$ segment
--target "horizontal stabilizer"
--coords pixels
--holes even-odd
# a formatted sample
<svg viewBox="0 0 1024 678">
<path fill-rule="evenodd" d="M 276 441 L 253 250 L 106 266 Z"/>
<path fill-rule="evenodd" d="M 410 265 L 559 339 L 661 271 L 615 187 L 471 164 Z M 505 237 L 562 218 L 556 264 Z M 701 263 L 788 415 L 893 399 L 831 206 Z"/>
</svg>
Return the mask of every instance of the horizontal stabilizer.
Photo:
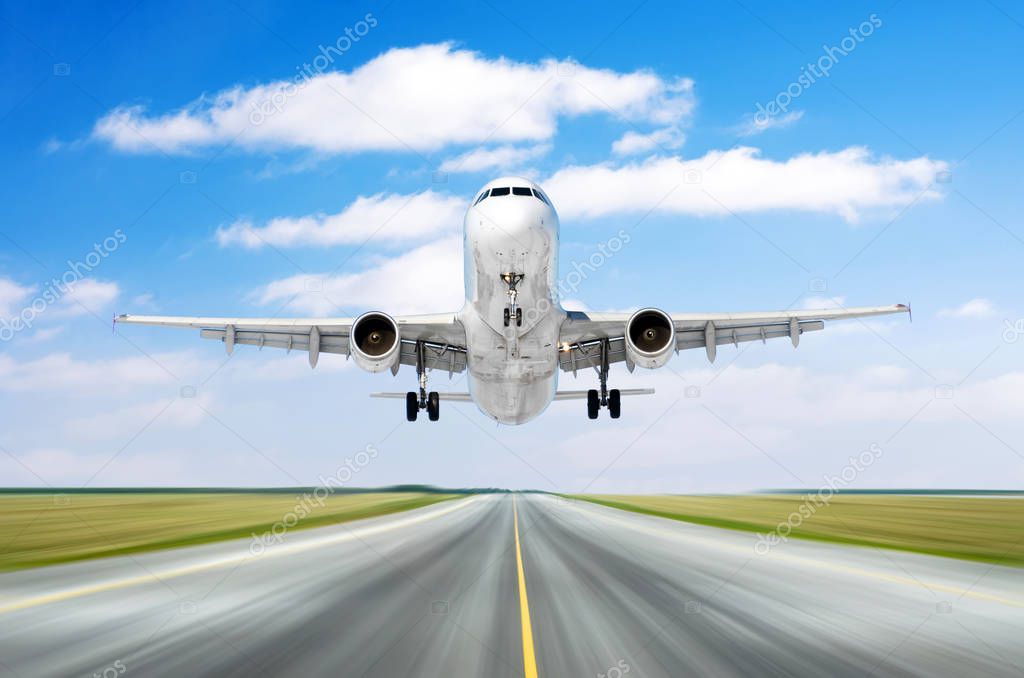
<svg viewBox="0 0 1024 678">
<path fill-rule="evenodd" d="M 440 400 L 460 402 L 471 402 L 472 400 L 469 393 L 461 393 L 439 392 L 438 395 Z M 377 392 L 368 394 L 372 398 L 380 398 L 403 399 L 407 397 L 407 392 Z"/>
<path fill-rule="evenodd" d="M 588 396 L 588 391 L 584 390 L 576 390 L 572 391 L 557 391 L 554 398 L 556 400 L 567 400 L 586 399 Z M 654 388 L 639 388 L 637 389 L 620 389 L 620 396 L 645 395 L 651 395 L 655 393 Z"/>
</svg>

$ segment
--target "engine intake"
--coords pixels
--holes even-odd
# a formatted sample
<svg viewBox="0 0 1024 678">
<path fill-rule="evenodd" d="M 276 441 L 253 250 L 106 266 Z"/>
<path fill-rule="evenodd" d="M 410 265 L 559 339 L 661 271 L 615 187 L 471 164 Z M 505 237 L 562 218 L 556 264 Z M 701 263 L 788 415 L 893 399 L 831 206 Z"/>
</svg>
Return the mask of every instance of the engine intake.
<svg viewBox="0 0 1024 678">
<path fill-rule="evenodd" d="M 401 343 L 398 325 L 393 318 L 386 314 L 378 312 L 368 312 L 358 317 L 352 325 L 350 339 L 351 354 L 360 368 L 372 372 L 380 372 L 392 368 L 399 360 Z"/>
<path fill-rule="evenodd" d="M 636 312 L 627 321 L 625 331 L 625 343 L 627 355 L 631 362 L 641 367 L 650 369 L 664 366 L 671 357 L 676 346 L 675 328 L 671 318 L 668 314 L 658 309 L 646 308 Z"/>
</svg>

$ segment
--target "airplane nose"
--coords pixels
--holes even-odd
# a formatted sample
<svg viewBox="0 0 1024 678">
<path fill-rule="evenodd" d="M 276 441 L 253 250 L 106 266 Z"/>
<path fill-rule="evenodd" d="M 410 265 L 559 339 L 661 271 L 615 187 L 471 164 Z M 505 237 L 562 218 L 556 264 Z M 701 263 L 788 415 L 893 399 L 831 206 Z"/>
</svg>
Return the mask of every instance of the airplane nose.
<svg viewBox="0 0 1024 678">
<path fill-rule="evenodd" d="M 488 240 L 524 240 L 550 233 L 556 223 L 540 201 L 518 197 L 489 199 L 471 209 L 467 215 L 466 224 L 467 235 Z"/>
</svg>

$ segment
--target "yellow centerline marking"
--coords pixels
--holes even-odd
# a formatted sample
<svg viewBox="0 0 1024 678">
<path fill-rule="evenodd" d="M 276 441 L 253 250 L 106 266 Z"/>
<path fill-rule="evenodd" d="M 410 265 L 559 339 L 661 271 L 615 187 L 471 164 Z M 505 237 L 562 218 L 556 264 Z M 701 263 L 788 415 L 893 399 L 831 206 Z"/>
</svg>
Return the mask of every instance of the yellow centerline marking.
<svg viewBox="0 0 1024 678">
<path fill-rule="evenodd" d="M 518 524 L 518 516 L 516 498 L 513 494 L 514 528 L 520 610 L 524 669 L 525 678 L 537 678 L 538 674 L 537 670 L 533 639 L 532 626 L 530 618 L 528 598 L 526 587 Z"/>
<path fill-rule="evenodd" d="M 158 571 L 152 573 L 70 588 L 26 598 L 11 600 L 0 599 L 0 614 L 4 614 L 99 593 L 178 578 L 191 574 L 240 565 L 246 562 L 289 555 L 376 535 L 441 517 L 476 502 L 475 498 L 457 500 L 442 509 L 404 517 L 378 525 L 350 528 L 346 532 L 331 534 L 319 538 L 304 540 L 291 544 L 283 544 L 268 549 L 257 556 L 247 552 L 215 558 L 197 563 Z"/>
</svg>

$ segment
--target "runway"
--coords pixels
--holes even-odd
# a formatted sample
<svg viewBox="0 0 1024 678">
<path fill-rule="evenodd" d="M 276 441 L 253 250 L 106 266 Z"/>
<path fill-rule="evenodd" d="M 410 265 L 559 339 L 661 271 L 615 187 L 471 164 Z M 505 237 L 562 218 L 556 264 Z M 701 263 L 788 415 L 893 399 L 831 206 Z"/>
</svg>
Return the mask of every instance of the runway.
<svg viewBox="0 0 1024 678">
<path fill-rule="evenodd" d="M 681 523 L 543 495 L 481 495 L 375 519 L 293 533 L 255 556 L 245 540 L 0 574 L 0 676 L 240 676 L 263 675 L 344 676 L 532 676 L 554 677 L 886 675 L 897 676 L 1021 676 L 1024 664 L 1024 572 L 1012 568 L 877 549 L 792 540 L 762 555 L 755 550 L 756 535 Z"/>
</svg>

